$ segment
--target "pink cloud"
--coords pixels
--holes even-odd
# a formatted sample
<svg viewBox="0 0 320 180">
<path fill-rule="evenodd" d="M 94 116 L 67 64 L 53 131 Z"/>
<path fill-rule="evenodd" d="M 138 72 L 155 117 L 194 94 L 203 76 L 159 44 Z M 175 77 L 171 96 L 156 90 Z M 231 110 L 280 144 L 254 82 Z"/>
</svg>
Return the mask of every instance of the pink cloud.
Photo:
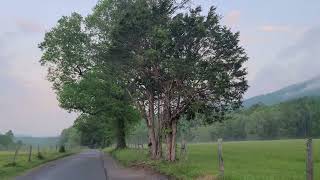
<svg viewBox="0 0 320 180">
<path fill-rule="evenodd" d="M 44 27 L 37 23 L 30 20 L 25 19 L 21 18 L 17 18 L 19 19 L 16 19 L 15 24 L 16 22 L 16 25 L 19 29 L 20 30 L 24 32 L 33 33 L 40 33 L 44 31 Z"/>
<path fill-rule="evenodd" d="M 226 24 L 232 26 L 238 24 L 241 14 L 241 12 L 237 10 L 234 10 L 230 12 L 226 15 L 225 20 Z"/>
<path fill-rule="evenodd" d="M 259 29 L 264 32 L 290 32 L 291 30 L 292 29 L 288 26 L 274 25 L 265 25 L 259 28 Z"/>
</svg>

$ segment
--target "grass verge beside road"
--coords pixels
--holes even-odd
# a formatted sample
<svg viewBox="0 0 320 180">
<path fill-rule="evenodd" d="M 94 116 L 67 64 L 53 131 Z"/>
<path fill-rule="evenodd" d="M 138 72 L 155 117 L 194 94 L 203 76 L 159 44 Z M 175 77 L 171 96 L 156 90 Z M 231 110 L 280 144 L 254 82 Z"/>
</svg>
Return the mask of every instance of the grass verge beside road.
<svg viewBox="0 0 320 180">
<path fill-rule="evenodd" d="M 237 142 L 226 142 L 223 146 L 223 153 L 225 165 L 226 180 L 298 180 L 305 179 L 305 140 L 280 140 L 278 141 L 259 141 Z M 163 161 L 153 161 L 148 159 L 148 154 L 147 150 L 128 149 L 116 151 L 111 151 L 111 154 L 123 164 L 126 166 L 130 166 L 141 165 L 150 167 L 160 172 L 177 178 L 178 179 L 206 179 L 213 179 L 214 176 L 218 174 L 217 148 L 217 144 L 190 144 L 188 147 L 188 152 L 187 159 L 178 161 L 174 163 L 170 163 Z M 314 171 L 315 175 L 314 179 L 320 179 L 320 140 L 314 140 Z"/>
<path fill-rule="evenodd" d="M 48 162 L 61 158 L 74 154 L 75 152 L 72 151 L 64 153 L 53 152 L 49 152 L 43 153 L 44 159 L 39 159 L 37 158 L 37 154 L 35 153 L 32 154 L 31 162 L 28 162 L 28 153 L 26 152 L 21 152 L 17 157 L 16 164 L 15 166 L 9 165 L 12 161 L 14 154 L 14 152 L 6 152 L 0 151 L 0 179 L 3 180 L 8 180 L 12 179 L 17 176 L 22 174 L 28 170 L 36 167 L 47 162 Z"/>
</svg>

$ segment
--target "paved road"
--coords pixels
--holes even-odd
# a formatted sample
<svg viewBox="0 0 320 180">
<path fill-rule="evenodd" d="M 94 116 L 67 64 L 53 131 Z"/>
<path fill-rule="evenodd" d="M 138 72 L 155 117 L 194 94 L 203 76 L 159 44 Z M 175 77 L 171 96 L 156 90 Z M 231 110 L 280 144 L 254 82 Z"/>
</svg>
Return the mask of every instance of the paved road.
<svg viewBox="0 0 320 180">
<path fill-rule="evenodd" d="M 117 162 L 112 159 L 109 155 L 104 155 L 100 152 L 96 150 L 91 150 L 86 152 L 80 153 L 76 155 L 70 156 L 56 161 L 50 162 L 40 167 L 33 170 L 22 176 L 15 178 L 18 180 L 167 180 L 168 178 L 164 176 L 144 170 L 138 169 L 130 169 L 119 166 Z"/>
</svg>

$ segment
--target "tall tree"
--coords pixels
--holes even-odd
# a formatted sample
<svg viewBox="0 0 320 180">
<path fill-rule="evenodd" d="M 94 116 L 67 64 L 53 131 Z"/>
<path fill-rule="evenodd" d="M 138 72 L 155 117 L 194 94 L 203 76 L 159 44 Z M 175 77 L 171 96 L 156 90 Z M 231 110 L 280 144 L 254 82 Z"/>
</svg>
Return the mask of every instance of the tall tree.
<svg viewBox="0 0 320 180">
<path fill-rule="evenodd" d="M 53 88 L 57 93 L 59 102 L 61 107 L 70 111 L 78 112 L 87 115 L 97 117 L 93 119 L 99 120 L 104 119 L 106 123 L 114 124 L 113 128 L 110 126 L 100 126 L 100 128 L 108 127 L 117 131 L 118 148 L 126 148 L 125 138 L 127 126 L 136 121 L 138 116 L 126 95 L 126 91 L 123 90 L 121 81 L 116 78 L 108 68 L 104 68 L 95 57 L 96 56 L 94 42 L 92 42 L 92 37 L 88 30 L 85 29 L 86 23 L 82 17 L 78 13 L 74 13 L 69 17 L 62 17 L 58 22 L 57 26 L 53 28 L 50 32 L 46 33 L 45 40 L 39 46 L 44 52 L 40 62 L 48 67 L 48 76 L 50 81 L 53 82 Z"/>
<path fill-rule="evenodd" d="M 220 19 L 213 6 L 206 16 L 201 15 L 201 8 L 189 8 L 188 12 L 179 13 L 185 8 L 184 3 L 178 3 L 172 0 L 159 0 L 153 1 L 137 0 L 128 7 L 125 14 L 114 29 L 112 47 L 110 51 L 114 57 L 122 58 L 120 62 L 125 70 L 128 78 L 130 92 L 146 121 L 149 132 L 152 158 L 157 159 L 161 154 L 161 135 L 165 135 L 167 148 L 166 154 L 167 160 L 174 161 L 176 157 L 175 150 L 176 146 L 177 124 L 180 116 L 188 111 L 206 113 L 208 122 L 224 119 L 225 113 L 240 107 L 243 93 L 247 90 L 246 71 L 242 64 L 249 59 L 244 50 L 239 44 L 239 33 L 234 33 L 228 28 L 220 24 Z"/>
<path fill-rule="evenodd" d="M 62 106 L 79 111 L 91 116 L 103 107 L 109 107 L 102 112 L 124 112 L 116 109 L 124 109 L 109 102 L 134 102 L 139 111 L 146 121 L 147 126 L 151 157 L 158 160 L 161 156 L 162 141 L 165 137 L 167 147 L 166 152 L 167 160 L 172 161 L 176 159 L 176 146 L 177 124 L 182 114 L 188 114 L 192 116 L 195 112 L 200 112 L 206 115 L 208 123 L 223 120 L 226 113 L 239 107 L 241 103 L 242 95 L 247 90 L 246 71 L 242 64 L 248 59 L 244 50 L 239 44 L 239 33 L 234 33 L 228 28 L 220 24 L 220 18 L 213 6 L 206 16 L 201 15 L 201 7 L 191 8 L 186 6 L 188 0 L 179 1 L 173 0 L 127 0 L 123 1 L 109 0 L 100 0 L 93 13 L 84 20 L 80 15 L 75 13 L 70 17 L 63 17 L 52 31 L 46 34 L 45 40 L 40 46 L 44 52 L 41 62 L 49 66 L 49 78 L 54 84 L 54 88 L 61 93 L 70 92 L 66 97 L 72 97 L 70 101 L 64 101 L 61 97 Z M 91 79 L 86 83 L 99 82 L 111 82 L 112 86 L 104 88 L 116 93 L 111 96 L 107 95 L 100 99 L 103 87 L 90 85 L 84 87 L 95 87 L 78 95 L 79 89 L 86 78 Z M 111 71 L 115 78 L 107 79 L 99 77 L 95 82 L 90 77 L 96 73 L 109 75 Z M 126 121 L 118 121 L 118 127 L 124 127 Z M 121 96 L 111 87 L 120 87 Z M 109 99 L 103 102 L 101 107 L 102 99 Z"/>
</svg>

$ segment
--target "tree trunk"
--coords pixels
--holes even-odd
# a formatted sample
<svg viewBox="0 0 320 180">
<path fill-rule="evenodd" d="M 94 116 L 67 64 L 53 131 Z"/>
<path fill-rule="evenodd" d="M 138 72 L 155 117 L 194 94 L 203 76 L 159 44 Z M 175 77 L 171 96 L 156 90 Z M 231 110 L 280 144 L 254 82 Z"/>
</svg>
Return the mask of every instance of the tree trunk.
<svg viewBox="0 0 320 180">
<path fill-rule="evenodd" d="M 158 103 L 157 107 L 158 105 L 157 112 L 157 119 L 158 121 L 157 126 L 158 124 L 157 129 L 157 151 L 158 151 L 157 155 L 157 159 L 160 159 L 162 156 L 162 130 L 163 132 L 162 123 L 162 117 L 160 111 L 161 113 L 160 103 L 160 99 L 158 96 L 158 102 L 156 103 Z"/>
<path fill-rule="evenodd" d="M 175 161 L 176 159 L 176 145 L 177 127 L 177 122 L 176 120 L 172 120 L 167 127 L 168 134 L 167 132 L 166 137 L 166 141 L 167 147 L 166 151 L 167 160 L 170 161 Z"/>
<path fill-rule="evenodd" d="M 157 141 L 157 157 L 155 158 L 160 159 L 162 156 L 162 127 L 161 118 L 160 120 L 158 115 L 158 126 Z"/>
<path fill-rule="evenodd" d="M 116 149 L 123 149 L 127 147 L 126 144 L 126 139 L 125 128 L 125 124 L 124 119 L 120 118 L 117 121 L 117 126 L 118 124 L 117 129 L 117 145 Z"/>
<path fill-rule="evenodd" d="M 151 154 L 151 158 L 154 159 L 160 159 L 161 157 L 161 148 L 159 148 L 159 144 L 160 144 L 158 140 L 158 137 L 156 137 L 156 134 L 153 127 L 152 126 L 148 126 L 149 145 L 149 149 Z"/>
<path fill-rule="evenodd" d="M 161 148 L 159 148 L 159 132 L 156 132 L 155 129 L 155 124 L 154 119 L 155 121 L 154 99 L 154 97 L 151 93 L 149 96 L 149 104 L 148 108 L 149 108 L 146 119 L 146 124 L 147 122 L 149 141 L 149 146 L 152 160 L 153 159 L 160 159 L 161 157 Z"/>
</svg>

